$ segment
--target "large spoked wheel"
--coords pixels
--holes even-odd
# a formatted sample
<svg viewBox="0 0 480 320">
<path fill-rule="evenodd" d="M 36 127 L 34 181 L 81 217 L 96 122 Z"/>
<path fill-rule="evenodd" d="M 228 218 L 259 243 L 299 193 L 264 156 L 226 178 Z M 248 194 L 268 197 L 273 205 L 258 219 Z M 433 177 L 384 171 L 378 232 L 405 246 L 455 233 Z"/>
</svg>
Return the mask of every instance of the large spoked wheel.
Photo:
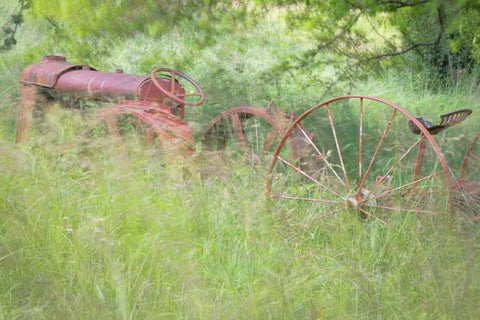
<svg viewBox="0 0 480 320">
<path fill-rule="evenodd" d="M 160 91 L 176 102 L 183 105 L 196 106 L 200 105 L 204 102 L 205 98 L 203 90 L 200 85 L 187 75 L 177 70 L 166 68 L 157 68 L 151 72 L 151 80 Z M 164 84 L 160 83 L 159 79 L 166 79 L 170 80 L 170 87 L 168 87 Z M 179 91 L 176 84 L 180 84 L 186 91 L 182 90 Z"/>
<path fill-rule="evenodd" d="M 441 151 L 433 138 L 419 121 L 399 106 L 378 98 L 366 96 L 342 96 L 321 103 L 309 109 L 294 121 L 283 136 L 276 149 L 269 167 L 266 188 L 267 195 L 278 205 L 277 209 L 281 212 L 309 213 L 315 220 L 347 212 L 355 212 L 364 217 L 372 217 L 383 221 L 392 213 L 409 213 L 435 215 L 450 213 L 449 184 L 448 169 Z M 303 156 L 293 155 L 285 146 L 293 141 L 303 141 Z M 420 129 L 420 135 L 413 135 L 408 128 L 408 119 Z"/>
<path fill-rule="evenodd" d="M 213 118 L 202 133 L 202 138 L 205 148 L 210 151 L 223 151 L 230 155 L 240 155 L 242 159 L 254 163 L 265 161 L 265 156 L 272 155 L 274 147 L 278 142 L 281 136 L 291 121 L 285 111 L 273 108 L 267 108 L 244 106 L 240 106 L 223 112 Z"/>
</svg>

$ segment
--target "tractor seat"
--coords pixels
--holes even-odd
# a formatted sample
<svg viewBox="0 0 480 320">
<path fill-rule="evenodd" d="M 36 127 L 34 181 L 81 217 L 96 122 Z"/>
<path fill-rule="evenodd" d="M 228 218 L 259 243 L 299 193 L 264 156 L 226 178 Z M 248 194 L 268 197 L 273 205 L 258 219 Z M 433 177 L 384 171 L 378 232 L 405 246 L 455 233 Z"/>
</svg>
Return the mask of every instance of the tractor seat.
<svg viewBox="0 0 480 320">
<path fill-rule="evenodd" d="M 439 133 L 447 128 L 458 124 L 465 120 L 473 111 L 470 109 L 462 109 L 440 115 L 441 119 L 439 124 L 435 125 L 429 121 L 425 120 L 421 117 L 416 117 L 417 120 L 427 129 L 430 134 L 434 135 Z M 421 131 L 410 119 L 408 122 L 408 126 L 411 132 L 417 135 L 421 133 Z"/>
</svg>

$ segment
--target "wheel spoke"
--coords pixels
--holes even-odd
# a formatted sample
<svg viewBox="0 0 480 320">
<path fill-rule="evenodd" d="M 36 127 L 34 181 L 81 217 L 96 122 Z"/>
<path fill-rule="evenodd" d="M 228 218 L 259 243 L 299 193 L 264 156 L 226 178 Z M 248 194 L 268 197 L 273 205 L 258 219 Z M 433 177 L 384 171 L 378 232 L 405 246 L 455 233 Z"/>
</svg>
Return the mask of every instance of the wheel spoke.
<svg viewBox="0 0 480 320">
<path fill-rule="evenodd" d="M 469 160 L 469 158 L 473 159 L 477 161 L 480 161 L 480 157 L 475 154 L 474 153 L 474 148 L 480 138 L 480 130 L 474 137 L 471 141 L 469 147 L 468 147 L 464 157 L 460 166 L 460 176 L 463 177 L 465 176 L 466 167 Z"/>
<path fill-rule="evenodd" d="M 170 150 L 175 150 L 172 154 L 177 154 L 182 156 L 193 155 L 193 140 L 188 125 L 179 118 L 171 116 L 167 108 L 163 111 L 160 109 L 153 109 L 158 112 L 152 112 L 152 108 L 151 104 L 135 100 L 128 100 L 120 104 L 103 108 L 96 111 L 97 116 L 101 117 L 105 121 L 110 132 L 115 137 L 122 138 L 123 133 L 118 127 L 116 121 L 116 116 L 128 117 L 137 130 L 142 130 L 146 137 L 145 142 L 152 143 L 155 135 L 156 134 L 165 152 L 170 152 Z"/>
<path fill-rule="evenodd" d="M 310 202 L 324 203 L 335 204 L 342 204 L 345 203 L 341 201 L 327 200 L 320 199 L 314 198 L 302 197 L 292 196 L 277 194 L 272 194 L 271 196 L 275 198 L 292 200 L 296 200 Z"/>
<path fill-rule="evenodd" d="M 338 212 L 344 210 L 344 208 L 340 208 L 338 209 L 337 209 L 331 212 L 323 214 L 315 218 L 317 219 L 314 220 L 321 220 L 326 218 L 332 216 Z"/>
<path fill-rule="evenodd" d="M 410 182 L 403 185 L 386 191 L 378 194 L 377 193 L 376 198 L 378 198 L 383 197 L 394 192 L 407 188 L 411 186 L 414 186 L 419 183 L 433 178 L 442 174 L 443 173 L 442 171 L 438 171 L 438 172 L 432 174 L 416 180 Z"/>
<path fill-rule="evenodd" d="M 258 123 L 256 118 L 254 118 L 255 135 L 255 150 L 259 150 L 259 136 Z"/>
<path fill-rule="evenodd" d="M 346 186 L 347 189 L 350 190 L 349 185 L 348 177 L 346 171 L 342 155 L 340 148 L 338 139 L 333 120 L 329 104 L 326 105 L 326 106 L 330 123 L 335 142 L 337 150 L 343 173 Z"/>
<path fill-rule="evenodd" d="M 405 157 L 409 155 L 412 151 L 422 140 L 422 138 L 419 138 L 413 145 L 408 148 L 405 152 L 392 166 L 380 179 L 376 180 L 376 181 L 371 191 L 372 192 L 374 192 L 385 180 L 395 169 L 401 162 Z"/>
<path fill-rule="evenodd" d="M 119 131 L 118 127 L 115 122 L 115 119 L 110 115 L 106 115 L 104 118 L 106 124 L 109 131 L 112 136 L 118 139 L 121 138 L 121 135 Z"/>
<path fill-rule="evenodd" d="M 364 209 L 360 207 L 357 208 L 363 213 L 363 214 L 367 216 L 375 219 L 382 223 L 383 225 L 387 226 L 388 224 L 383 220 L 377 217 Z"/>
<path fill-rule="evenodd" d="M 276 128 L 272 127 L 267 133 L 263 144 L 263 147 L 265 151 L 270 150 L 276 137 L 277 137 L 277 132 Z"/>
<path fill-rule="evenodd" d="M 393 211 L 401 211 L 409 213 L 427 214 L 432 215 L 445 215 L 448 213 L 444 212 L 441 212 L 428 210 L 412 209 L 405 208 L 399 207 L 395 207 L 383 205 L 372 205 L 366 204 L 364 205 L 373 208 L 386 210 Z"/>
<path fill-rule="evenodd" d="M 285 131 L 289 124 L 285 117 L 285 111 L 278 109 L 268 109 L 260 107 L 253 107 L 242 105 L 242 106 L 224 111 L 219 114 L 211 120 L 202 134 L 202 139 L 206 148 L 219 150 L 222 149 L 228 150 L 234 154 L 243 156 L 243 160 L 249 160 L 253 163 L 260 164 L 272 159 L 268 157 L 274 146 L 275 141 L 281 137 L 281 133 Z"/>
<path fill-rule="evenodd" d="M 306 173 L 302 170 L 284 159 L 279 156 L 278 155 L 278 159 L 282 161 L 285 164 L 290 167 L 297 172 L 301 174 L 311 181 L 315 183 L 319 186 L 326 189 L 329 192 L 338 197 L 342 199 L 345 197 L 343 197 L 331 189 L 324 185 L 316 179 L 314 178 L 310 175 Z"/>
<path fill-rule="evenodd" d="M 358 177 L 358 182 L 362 181 L 362 167 L 363 147 L 363 98 L 361 98 L 360 101 L 359 121 L 359 158 Z M 358 189 L 361 190 L 361 188 Z"/>
<path fill-rule="evenodd" d="M 359 195 L 367 178 L 376 159 L 380 149 L 389 130 L 392 123 L 394 117 L 395 117 L 397 110 L 394 110 L 384 130 L 379 142 L 378 143 L 373 156 L 366 171 L 364 176 L 359 185 L 357 196 Z"/>
<path fill-rule="evenodd" d="M 413 180 L 417 180 L 421 175 L 421 172 L 425 155 L 425 151 L 427 142 L 422 134 L 421 137 L 416 159 L 415 164 L 413 176 Z"/>
<path fill-rule="evenodd" d="M 230 115 L 230 118 L 232 125 L 233 132 L 238 144 L 238 146 L 242 153 L 247 151 L 247 145 L 244 132 L 242 128 L 241 122 L 238 113 L 237 113 Z"/>
<path fill-rule="evenodd" d="M 306 139 L 316 152 L 321 160 L 323 161 L 332 172 L 341 184 L 348 190 L 350 190 L 349 186 L 344 182 L 327 159 L 313 142 L 305 131 L 301 126 L 297 126 L 297 127 L 303 134 Z"/>
</svg>

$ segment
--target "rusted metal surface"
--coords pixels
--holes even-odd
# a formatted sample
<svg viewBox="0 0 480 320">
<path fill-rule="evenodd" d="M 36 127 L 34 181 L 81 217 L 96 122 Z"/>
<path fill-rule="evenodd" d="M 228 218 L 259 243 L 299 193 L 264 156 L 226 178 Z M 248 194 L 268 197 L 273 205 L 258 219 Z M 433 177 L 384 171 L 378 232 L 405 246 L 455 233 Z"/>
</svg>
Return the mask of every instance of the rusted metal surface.
<svg viewBox="0 0 480 320">
<path fill-rule="evenodd" d="M 113 118 L 115 115 L 124 114 L 132 115 L 147 124 L 151 132 L 155 132 L 160 140 L 165 151 L 171 153 L 176 153 L 185 156 L 192 156 L 194 149 L 194 142 L 191 134 L 191 130 L 187 123 L 175 115 L 171 114 L 170 109 L 164 105 L 153 103 L 155 102 L 144 102 L 136 100 L 129 100 L 119 104 L 103 108 L 96 111 L 96 115 L 105 120 L 111 134 L 116 137 L 120 138 L 119 130 Z M 151 139 L 150 134 L 147 138 Z"/>
<path fill-rule="evenodd" d="M 480 156 L 478 153 L 478 149 L 480 138 L 480 132 L 477 132 L 471 140 L 463 158 L 460 168 L 459 174 L 460 178 L 453 182 L 452 187 L 455 194 L 458 206 L 462 208 L 463 211 L 472 216 L 474 220 L 480 220 L 480 176 L 479 172 Z"/>
<path fill-rule="evenodd" d="M 236 139 L 241 148 L 245 149 L 245 138 L 243 137 L 243 131 L 240 118 L 248 118 L 254 116 L 261 118 L 271 125 L 273 133 L 269 134 L 263 144 L 265 149 L 269 149 L 272 145 L 275 135 L 281 135 L 288 126 L 290 122 L 288 115 L 285 111 L 276 108 L 254 107 L 244 105 L 239 107 L 233 108 L 222 112 L 212 119 L 202 133 L 202 141 L 208 141 L 208 136 L 211 131 L 221 120 L 228 119 L 231 121 L 235 136 Z"/>
<path fill-rule="evenodd" d="M 415 163 L 413 178 L 415 180 L 419 179 L 421 177 L 421 173 L 424 160 L 425 156 L 426 146 L 427 148 L 427 142 L 425 138 L 421 137 L 420 142 L 418 148 L 417 155 Z"/>
<path fill-rule="evenodd" d="M 465 171 L 468 163 L 472 160 L 480 161 L 480 155 L 477 155 L 473 153 L 474 148 L 477 144 L 480 139 L 480 132 L 477 132 L 475 136 L 472 139 L 466 151 L 460 167 L 460 175 L 462 178 L 465 174 Z"/>
<path fill-rule="evenodd" d="M 223 120 L 228 122 L 232 130 L 233 136 L 238 149 L 241 153 L 256 157 L 256 154 L 252 154 L 254 148 L 248 145 L 249 144 L 246 137 L 245 124 L 251 118 L 259 118 L 265 121 L 270 126 L 264 134 L 260 138 L 260 150 L 255 150 L 258 152 L 266 152 L 271 154 L 274 144 L 282 135 L 288 127 L 295 119 L 294 112 L 289 113 L 284 110 L 272 107 L 269 103 L 266 107 L 255 107 L 243 105 L 222 112 L 212 119 L 202 133 L 202 140 L 207 147 L 212 144 L 212 140 L 220 141 L 220 148 L 224 148 L 227 140 L 227 131 L 225 127 L 221 132 L 216 132 L 215 128 L 224 126 Z M 305 153 L 305 147 L 309 145 L 304 141 L 304 137 L 300 130 L 304 127 L 300 127 L 294 133 L 298 139 L 288 144 L 292 154 L 297 159 L 301 158 Z"/>
<path fill-rule="evenodd" d="M 41 62 L 32 64 L 24 70 L 19 83 L 54 89 L 50 91 L 55 97 L 91 100 L 109 101 L 130 100 L 135 100 L 150 101 L 164 103 L 165 99 L 171 96 L 157 87 L 161 86 L 170 89 L 175 94 L 184 95 L 185 92 L 178 82 L 165 79 L 155 79 L 155 85 L 151 76 L 146 76 L 126 74 L 120 71 L 113 73 L 98 71 L 91 67 L 84 65 L 78 65 L 72 64 L 66 61 L 65 57 L 53 56 L 46 56 Z"/>
<path fill-rule="evenodd" d="M 450 186 L 455 201 L 455 205 L 460 207 L 466 212 L 473 211 L 473 217 L 478 220 L 480 217 L 477 212 L 480 208 L 480 181 L 476 175 L 469 175 L 466 173 L 467 169 L 467 164 L 472 162 L 480 160 L 479 156 L 474 154 L 473 150 L 480 138 L 480 132 L 478 132 L 471 141 L 466 151 L 461 163 L 459 173 L 459 178 L 453 181 Z M 468 109 L 461 109 L 441 115 L 441 122 L 436 125 L 420 117 L 415 117 L 427 131 L 433 135 L 440 133 L 447 128 L 458 124 L 464 121 L 468 116 L 472 114 L 472 110 Z M 422 166 L 425 155 L 426 143 L 425 139 L 421 139 L 417 155 L 414 174 L 414 179 L 419 179 L 421 174 Z M 408 125 L 411 132 L 415 134 L 421 134 L 420 127 L 419 127 L 409 120 Z"/>
<path fill-rule="evenodd" d="M 437 134 L 441 132 L 447 128 L 458 124 L 464 121 L 473 111 L 470 109 L 461 109 L 441 115 L 441 122 L 436 125 L 433 124 L 429 121 L 425 120 L 421 117 L 416 117 L 417 120 L 427 129 L 429 133 L 433 135 Z M 418 136 L 421 132 L 417 126 L 415 126 L 413 122 L 409 119 L 408 124 L 410 131 Z"/>
<path fill-rule="evenodd" d="M 199 106 L 204 102 L 205 98 L 202 88 L 192 78 L 185 74 L 179 71 L 173 69 L 165 68 L 156 68 L 151 73 L 150 78 L 155 85 L 159 90 L 178 104 L 184 105 L 195 106 Z M 186 93 L 181 86 L 178 85 L 178 79 L 183 79 L 185 80 L 194 87 L 195 91 Z M 171 81 L 165 81 L 158 78 L 159 73 L 168 79 Z M 197 100 L 187 100 L 186 97 L 197 97 Z"/>
<path fill-rule="evenodd" d="M 75 70 L 77 71 L 68 72 L 59 77 L 54 88 L 59 97 L 68 97 L 91 100 L 112 101 L 123 100 L 132 100 L 153 101 L 162 103 L 167 96 L 156 87 L 148 76 L 140 76 L 121 73 L 109 73 L 90 70 Z M 183 92 L 182 88 L 176 83 L 177 92 Z M 161 79 L 165 86 L 169 85 L 170 81 Z"/>
<path fill-rule="evenodd" d="M 19 143 L 23 140 L 25 136 L 29 134 L 29 130 L 32 126 L 32 122 L 33 112 L 35 105 L 42 96 L 38 93 L 38 88 L 34 86 L 20 85 L 20 100 L 18 113 L 17 117 L 17 121 L 16 142 Z"/>
<path fill-rule="evenodd" d="M 21 91 L 16 140 L 20 143 L 31 126 L 33 110 L 37 107 L 41 108 L 48 102 L 54 100 L 62 101 L 66 106 L 76 107 L 79 100 L 90 100 L 102 102 L 114 102 L 118 104 L 98 110 L 97 114 L 106 120 L 111 134 L 118 135 L 119 131 L 115 123 L 115 115 L 128 114 L 146 123 L 149 127 L 149 140 L 155 132 L 166 149 L 173 149 L 172 145 L 177 143 L 180 153 L 191 154 L 193 149 L 193 139 L 187 124 L 182 120 L 184 115 L 184 105 L 200 105 L 205 98 L 202 88 L 190 77 L 176 70 L 163 68 L 153 70 L 148 76 L 125 74 L 119 69 L 115 72 L 101 72 L 89 66 L 69 63 L 64 56 L 45 56 L 42 60 L 27 67 L 23 72 L 20 79 L 20 87 Z M 181 84 L 181 81 L 193 87 L 194 92 L 187 92 Z"/>
<path fill-rule="evenodd" d="M 280 201 L 320 203 L 325 207 L 319 208 L 318 220 L 346 210 L 356 210 L 366 217 L 375 217 L 376 210 L 434 215 L 443 214 L 451 214 L 454 207 L 460 206 L 477 220 L 480 220 L 480 182 L 477 178 L 478 167 L 472 167 L 474 173 L 465 174 L 467 164 L 480 160 L 479 154 L 475 154 L 474 148 L 480 139 L 480 132 L 473 138 L 463 159 L 460 170 L 460 179 L 451 182 L 450 170 L 442 153 L 433 136 L 452 126 L 462 123 L 473 111 L 469 109 L 461 109 L 441 115 L 440 124 L 434 124 L 420 117 L 414 117 L 402 108 L 382 99 L 366 96 L 355 95 L 337 97 L 316 105 L 305 112 L 286 129 L 275 151 L 268 170 L 266 193 L 273 199 Z M 331 134 L 329 138 L 321 136 L 316 142 L 304 133 L 304 139 L 316 152 L 312 155 L 323 165 L 303 166 L 283 150 L 295 138 L 295 132 L 304 132 L 302 125 L 304 119 L 319 109 L 325 110 L 325 120 L 330 126 Z M 348 169 L 344 159 L 341 139 L 337 129 L 342 126 L 336 123 L 332 108 L 335 102 L 343 100 L 342 110 L 349 104 L 344 100 L 358 100 L 358 106 L 345 112 L 358 116 L 358 135 L 355 148 L 358 160 L 358 176 L 352 183 L 353 169 L 351 163 Z M 364 111 L 364 101 L 374 101 L 393 110 L 389 118 L 387 109 L 385 119 L 386 123 L 382 133 L 379 126 L 378 144 L 369 152 L 364 151 L 364 140 L 372 137 L 372 132 L 366 137 L 364 131 L 364 116 L 369 114 Z M 391 149 L 384 145 L 390 136 L 403 136 L 403 125 L 395 133 L 391 133 L 391 126 L 399 115 L 407 119 L 408 127 L 412 133 L 420 136 L 416 141 L 408 142 L 411 146 L 401 151 L 395 144 Z M 390 153 L 390 163 L 378 171 L 385 171 L 374 179 L 368 178 L 380 152 Z M 413 172 L 411 181 L 403 181 L 396 185 L 391 183 L 392 175 L 401 166 Z M 332 149 L 324 149 L 324 139 L 332 139 Z M 371 160 L 365 170 L 363 162 L 366 153 Z M 315 197 L 315 192 L 324 193 L 323 197 Z M 352 148 L 352 144 L 350 139 L 347 147 Z M 396 200 L 390 195 L 398 194 Z M 447 199 L 443 208 L 441 202 Z M 378 126 L 377 119 L 374 126 Z"/>
<path fill-rule="evenodd" d="M 40 86 L 48 88 L 54 88 L 59 77 L 66 72 L 74 70 L 95 70 L 88 66 L 84 65 L 72 64 L 66 61 L 66 58 L 62 56 L 44 56 L 40 62 L 32 64 L 25 69 L 21 74 L 20 83 L 27 85 L 31 85 Z"/>
<path fill-rule="evenodd" d="M 480 209 L 480 180 L 478 180 L 478 174 L 467 174 L 467 163 L 471 166 L 471 162 L 479 161 L 480 157 L 474 154 L 474 148 L 480 138 L 480 132 L 478 132 L 471 141 L 466 151 L 461 163 L 459 173 L 459 178 L 453 181 L 449 187 L 453 195 L 455 206 L 461 208 L 463 212 L 471 216 L 476 220 L 480 219 L 479 211 Z M 458 124 L 464 121 L 468 116 L 472 114 L 472 110 L 468 109 L 461 109 L 441 115 L 441 122 L 436 125 L 420 117 L 415 117 L 428 131 L 432 135 L 437 134 L 447 128 Z M 415 166 L 414 179 L 419 179 L 425 154 L 426 144 L 425 138 L 420 143 Z M 419 127 L 409 120 L 408 125 L 412 133 L 417 134 L 421 133 Z M 471 172 L 479 169 L 476 166 Z"/>
</svg>

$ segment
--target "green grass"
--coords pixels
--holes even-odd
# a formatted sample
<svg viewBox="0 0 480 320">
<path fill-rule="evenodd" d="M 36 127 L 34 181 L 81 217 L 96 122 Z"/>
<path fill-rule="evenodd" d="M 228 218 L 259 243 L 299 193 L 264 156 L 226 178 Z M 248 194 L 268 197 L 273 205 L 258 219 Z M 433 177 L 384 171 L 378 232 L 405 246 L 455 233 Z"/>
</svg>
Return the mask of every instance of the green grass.
<svg viewBox="0 0 480 320">
<path fill-rule="evenodd" d="M 247 319 L 284 318 L 475 318 L 479 311 L 477 302 L 480 292 L 478 227 L 458 218 L 453 219 L 406 216 L 391 217 L 387 226 L 372 220 L 362 220 L 355 214 L 345 212 L 332 219 L 314 221 L 308 211 L 282 213 L 266 205 L 263 194 L 265 171 L 234 163 L 218 172 L 201 177 L 196 166 L 188 168 L 191 172 L 182 179 L 184 169 L 152 157 L 140 145 L 127 143 L 120 149 L 107 138 L 78 143 L 78 135 L 66 136 L 56 143 L 31 141 L 20 147 L 3 141 L 0 159 L 1 177 L 1 207 L 0 286 L 1 316 L 6 319 L 74 318 L 79 319 L 118 318 L 122 319 L 169 318 L 243 318 Z M 65 216 L 73 230 L 70 235 L 64 224 Z"/>
<path fill-rule="evenodd" d="M 389 319 L 476 319 L 480 311 L 480 237 L 478 225 L 459 214 L 451 218 L 393 214 L 385 224 L 346 211 L 330 219 L 318 221 L 312 208 L 282 210 L 264 198 L 266 168 L 218 158 L 204 160 L 200 154 L 184 163 L 168 161 L 158 151 L 143 147 L 137 136 L 118 146 L 102 129 L 89 110 L 82 113 L 54 108 L 41 132 L 21 145 L 13 145 L 18 92 L 15 86 L 22 69 L 45 54 L 74 54 L 74 48 L 64 43 L 54 44 L 43 32 L 46 26 L 39 26 L 39 31 L 27 29 L 15 52 L 2 53 L 0 84 L 0 248 L 0 319 Z M 194 33 L 173 33 L 155 38 L 139 36 L 133 39 L 97 39 L 99 56 L 89 55 L 89 61 L 79 61 L 80 53 L 72 58 L 77 63 L 90 63 L 102 70 L 122 67 L 130 73 L 148 73 L 154 64 L 180 68 L 204 86 L 208 97 L 204 107 L 186 109 L 188 123 L 192 124 L 196 136 L 214 114 L 243 103 L 260 106 L 272 98 L 277 106 L 299 113 L 324 99 L 324 91 L 311 79 L 324 74 L 326 70 L 311 70 L 278 79 L 268 78 L 268 70 L 283 56 L 293 54 L 299 45 L 307 46 L 305 35 L 290 31 L 286 37 L 278 37 L 278 30 L 288 30 L 274 14 L 259 28 L 221 37 L 214 46 L 189 50 Z M 359 83 L 355 93 L 374 95 L 394 102 L 415 114 L 436 121 L 440 113 L 470 106 L 475 112 L 470 119 L 437 138 L 454 172 L 472 131 L 478 131 L 480 93 L 475 75 L 441 91 L 428 86 L 421 76 L 393 70 L 380 79 Z M 107 44 L 113 47 L 104 53 Z M 72 232 L 65 225 L 66 217 Z"/>
</svg>

